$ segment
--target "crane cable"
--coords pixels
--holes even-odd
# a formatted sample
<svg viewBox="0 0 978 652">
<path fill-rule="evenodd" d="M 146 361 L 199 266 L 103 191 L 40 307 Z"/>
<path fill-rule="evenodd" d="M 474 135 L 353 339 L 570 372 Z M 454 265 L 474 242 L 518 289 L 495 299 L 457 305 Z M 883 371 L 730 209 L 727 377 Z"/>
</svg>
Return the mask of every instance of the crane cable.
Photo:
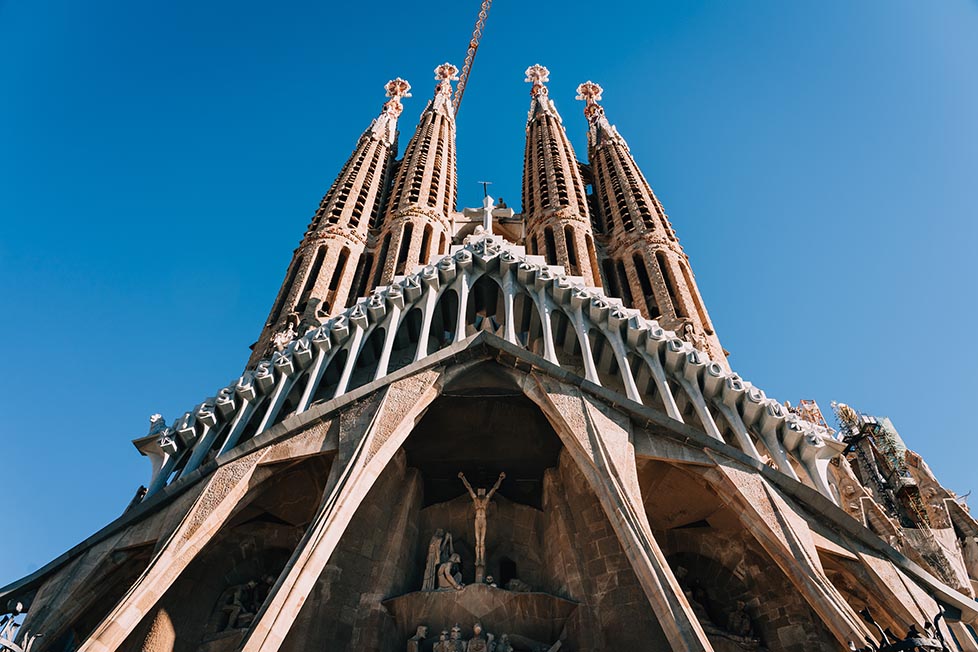
<svg viewBox="0 0 978 652">
<path fill-rule="evenodd" d="M 492 4 L 492 0 L 483 0 L 481 7 L 470 42 L 459 79 L 455 95 L 455 114 L 457 117 L 463 95 L 483 32 L 488 14 Z"/>
</svg>

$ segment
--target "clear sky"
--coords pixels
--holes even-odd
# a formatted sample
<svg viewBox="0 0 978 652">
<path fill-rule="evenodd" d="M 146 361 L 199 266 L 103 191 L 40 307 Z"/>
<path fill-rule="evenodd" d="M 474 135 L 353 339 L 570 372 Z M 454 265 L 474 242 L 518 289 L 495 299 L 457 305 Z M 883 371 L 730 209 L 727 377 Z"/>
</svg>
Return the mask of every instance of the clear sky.
<svg viewBox="0 0 978 652">
<path fill-rule="evenodd" d="M 0 375 L 0 487 L 5 513 L 0 548 L 0 585 L 38 568 L 120 514 L 150 470 L 129 441 L 146 433 L 150 413 L 161 412 L 171 421 L 240 373 L 308 220 L 363 129 L 382 107 L 384 82 L 399 75 L 415 86 L 401 120 L 403 145 L 434 85 L 432 69 L 447 59 L 461 65 L 479 3 L 175 0 L 0 0 L 0 339 L 7 348 L 6 372 Z M 478 206 L 483 178 L 513 207 L 519 204 L 527 94 L 522 71 L 537 61 L 552 69 L 550 88 L 580 159 L 586 158 L 585 123 L 573 89 L 588 78 L 605 86 L 604 105 L 672 218 L 733 368 L 779 400 L 845 401 L 865 412 L 890 415 L 910 447 L 922 453 L 940 479 L 960 494 L 978 488 L 976 473 L 976 226 L 974 200 L 978 175 L 978 4 L 968 0 L 795 0 L 597 2 L 496 0 L 458 122 L 459 204 Z"/>
</svg>

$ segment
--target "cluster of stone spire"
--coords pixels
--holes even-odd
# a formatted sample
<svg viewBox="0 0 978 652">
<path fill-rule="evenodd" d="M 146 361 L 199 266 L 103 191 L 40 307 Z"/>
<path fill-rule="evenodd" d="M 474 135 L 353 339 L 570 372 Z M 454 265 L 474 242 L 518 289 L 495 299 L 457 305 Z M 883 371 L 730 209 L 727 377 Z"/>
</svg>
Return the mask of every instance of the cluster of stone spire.
<svg viewBox="0 0 978 652">
<path fill-rule="evenodd" d="M 283 284 L 249 362 L 249 368 L 268 355 L 276 342 L 288 339 L 338 313 L 376 289 L 448 253 L 456 238 L 457 169 L 452 81 L 458 80 L 458 68 L 448 62 L 435 68 L 436 87 L 401 158 L 397 160 L 397 120 L 403 110 L 401 100 L 410 96 L 410 84 L 399 77 L 386 84 L 387 100 L 379 117 L 372 122 L 322 201 L 294 255 Z M 584 101 L 588 126 L 588 164 L 578 161 L 548 89 L 549 69 L 537 64 L 526 69 L 526 81 L 532 84 L 526 132 L 522 196 L 523 242 L 529 255 L 540 255 L 586 286 L 599 287 L 648 318 L 656 319 L 717 360 L 726 361 L 685 255 L 662 207 L 616 128 L 609 123 L 600 104 L 603 88 L 589 81 L 579 85 L 577 99 Z"/>
</svg>

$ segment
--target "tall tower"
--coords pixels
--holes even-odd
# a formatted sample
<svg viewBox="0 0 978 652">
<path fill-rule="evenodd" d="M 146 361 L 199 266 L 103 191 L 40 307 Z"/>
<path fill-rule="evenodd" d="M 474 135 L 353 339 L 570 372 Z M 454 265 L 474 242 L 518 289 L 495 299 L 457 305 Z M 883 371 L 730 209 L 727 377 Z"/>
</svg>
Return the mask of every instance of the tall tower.
<svg viewBox="0 0 978 652">
<path fill-rule="evenodd" d="M 349 299 L 358 296 L 353 290 L 355 277 L 362 277 L 366 258 L 364 254 L 370 222 L 382 208 L 385 180 L 396 153 L 397 120 L 403 109 L 401 98 L 410 97 L 410 83 L 398 77 L 385 85 L 388 100 L 379 116 L 361 136 L 356 147 L 322 201 L 290 263 L 285 279 L 248 363 L 249 368 L 268 355 L 276 337 L 287 339 L 346 307 Z"/>
<path fill-rule="evenodd" d="M 417 128 L 407 147 L 397 172 L 391 196 L 381 226 L 377 247 L 377 253 L 369 286 L 374 287 L 389 284 L 394 276 L 408 272 L 418 263 L 427 263 L 432 254 L 447 253 L 451 236 L 450 215 L 455 206 L 457 193 L 455 123 L 451 81 L 457 80 L 458 68 L 446 62 L 435 69 L 436 86 L 433 98 L 423 111 Z"/>
<path fill-rule="evenodd" d="M 606 118 L 604 110 L 598 103 L 603 89 L 589 80 L 578 87 L 578 99 L 586 101 L 584 112 L 589 124 L 588 147 L 597 209 L 607 237 L 607 256 L 601 263 L 607 294 L 620 297 L 628 305 L 639 310 L 646 317 L 658 320 L 663 327 L 675 331 L 720 364 L 727 366 L 726 357 L 716 335 L 695 280 L 688 260 L 662 206 L 635 162 L 624 139 Z"/>
<path fill-rule="evenodd" d="M 530 108 L 526 130 L 526 143 L 523 180 L 523 211 L 526 224 L 526 245 L 529 253 L 543 255 L 550 264 L 562 265 L 568 274 L 582 277 L 587 285 L 600 285 L 600 281 L 586 193 L 578 161 L 564 130 L 561 119 L 544 83 L 549 81 L 549 70 L 538 63 L 526 70 L 526 81 L 532 83 Z"/>
</svg>

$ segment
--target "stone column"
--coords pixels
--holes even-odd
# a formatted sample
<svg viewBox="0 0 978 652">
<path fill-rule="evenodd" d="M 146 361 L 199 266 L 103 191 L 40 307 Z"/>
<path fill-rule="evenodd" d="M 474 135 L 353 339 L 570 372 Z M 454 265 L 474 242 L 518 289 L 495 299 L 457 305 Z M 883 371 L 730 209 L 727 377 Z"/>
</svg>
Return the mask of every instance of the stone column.
<svg viewBox="0 0 978 652">
<path fill-rule="evenodd" d="M 594 402 L 572 387 L 543 376 L 529 375 L 525 381 L 524 391 L 543 411 L 596 494 L 611 524 L 662 629 L 674 650 L 712 652 L 712 647 L 683 593 L 651 531 L 641 498 L 634 453 L 630 440 L 628 418 Z"/>
<path fill-rule="evenodd" d="M 795 511 L 794 507 L 758 473 L 740 469 L 710 453 L 716 463 L 712 468 L 688 467 L 690 471 L 703 478 L 722 501 L 726 503 L 737 516 L 746 529 L 761 545 L 831 631 L 844 649 L 850 641 L 862 642 L 871 633 L 824 573 L 816 550 L 812 533 L 803 517 Z"/>
</svg>

